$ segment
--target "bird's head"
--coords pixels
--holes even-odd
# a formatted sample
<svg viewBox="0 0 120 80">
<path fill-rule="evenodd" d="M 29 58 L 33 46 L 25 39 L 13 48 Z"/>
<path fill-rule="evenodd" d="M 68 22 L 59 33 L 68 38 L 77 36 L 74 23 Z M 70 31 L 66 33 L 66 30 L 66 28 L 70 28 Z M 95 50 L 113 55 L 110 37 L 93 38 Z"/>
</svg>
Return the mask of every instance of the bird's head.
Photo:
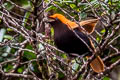
<svg viewBox="0 0 120 80">
<path fill-rule="evenodd" d="M 54 14 L 50 16 L 49 15 L 47 21 L 48 23 L 52 23 L 58 20 L 62 22 L 63 23 L 64 23 L 69 20 L 64 16 L 61 14 Z"/>
<path fill-rule="evenodd" d="M 63 24 L 67 25 L 68 28 L 73 29 L 77 27 L 78 25 L 76 23 L 71 21 L 61 14 L 60 14 L 56 13 L 58 14 L 54 14 L 50 16 L 48 16 L 48 21 L 47 22 L 53 25 L 55 24 L 59 25 L 57 24 Z"/>
</svg>

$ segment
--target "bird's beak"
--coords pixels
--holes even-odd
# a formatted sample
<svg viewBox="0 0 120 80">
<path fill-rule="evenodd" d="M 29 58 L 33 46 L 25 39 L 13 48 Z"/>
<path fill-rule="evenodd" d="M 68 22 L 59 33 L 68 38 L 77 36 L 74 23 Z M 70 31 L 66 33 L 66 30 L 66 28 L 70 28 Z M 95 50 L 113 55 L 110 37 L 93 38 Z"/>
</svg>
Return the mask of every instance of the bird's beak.
<svg viewBox="0 0 120 80">
<path fill-rule="evenodd" d="M 55 21 L 55 19 L 48 17 L 46 18 L 44 18 L 44 22 L 50 23 Z"/>
</svg>

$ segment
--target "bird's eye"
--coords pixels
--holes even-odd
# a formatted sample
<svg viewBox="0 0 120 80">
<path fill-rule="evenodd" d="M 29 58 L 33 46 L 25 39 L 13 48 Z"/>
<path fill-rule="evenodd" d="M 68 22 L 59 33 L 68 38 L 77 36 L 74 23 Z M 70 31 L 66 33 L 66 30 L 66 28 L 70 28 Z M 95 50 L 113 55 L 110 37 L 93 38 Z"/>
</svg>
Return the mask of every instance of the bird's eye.
<svg viewBox="0 0 120 80">
<path fill-rule="evenodd" d="M 58 20 L 58 18 L 55 18 L 55 20 Z"/>
</svg>

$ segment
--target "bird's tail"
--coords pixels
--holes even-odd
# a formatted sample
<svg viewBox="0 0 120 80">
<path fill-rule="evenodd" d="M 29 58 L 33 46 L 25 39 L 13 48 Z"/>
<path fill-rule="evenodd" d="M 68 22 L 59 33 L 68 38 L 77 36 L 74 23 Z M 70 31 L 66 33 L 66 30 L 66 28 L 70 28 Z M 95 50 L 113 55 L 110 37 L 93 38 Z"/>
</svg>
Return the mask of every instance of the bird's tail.
<svg viewBox="0 0 120 80">
<path fill-rule="evenodd" d="M 90 64 L 90 65 L 94 72 L 99 73 L 104 71 L 104 64 L 102 60 L 98 55 Z M 88 59 L 88 56 L 87 57 Z"/>
</svg>

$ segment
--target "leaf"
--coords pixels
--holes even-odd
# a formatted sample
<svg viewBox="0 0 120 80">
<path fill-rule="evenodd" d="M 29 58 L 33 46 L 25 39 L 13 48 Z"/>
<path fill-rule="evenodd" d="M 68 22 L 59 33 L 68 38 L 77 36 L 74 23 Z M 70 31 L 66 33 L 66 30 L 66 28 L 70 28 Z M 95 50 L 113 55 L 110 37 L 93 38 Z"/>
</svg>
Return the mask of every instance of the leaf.
<svg viewBox="0 0 120 80">
<path fill-rule="evenodd" d="M 32 52 L 24 51 L 24 57 L 28 59 L 29 60 L 37 58 L 35 57 L 37 56 L 33 53 Z"/>
<path fill-rule="evenodd" d="M 10 70 L 14 67 L 10 64 L 6 64 L 8 65 L 5 65 L 4 70 L 5 72 L 9 72 L 9 70 Z"/>
<path fill-rule="evenodd" d="M 19 43 L 20 42 L 24 41 L 24 37 L 20 35 L 18 38 Z"/>
<path fill-rule="evenodd" d="M 101 38 L 98 34 L 96 39 L 98 43 L 101 39 Z"/>
<path fill-rule="evenodd" d="M 51 36 L 54 36 L 54 30 L 52 26 L 51 31 Z"/>
<path fill-rule="evenodd" d="M 0 62 L 3 62 L 3 57 L 0 57 Z"/>
<path fill-rule="evenodd" d="M 63 73 L 59 72 L 59 76 L 58 74 L 59 79 L 66 77 L 65 76 Z"/>
<path fill-rule="evenodd" d="M 13 29 L 9 28 L 7 28 L 7 31 L 13 31 Z"/>
<path fill-rule="evenodd" d="M 39 69 L 37 68 L 39 68 L 36 62 L 32 62 L 32 64 L 30 64 L 29 68 L 33 71 L 39 73 Z"/>
<path fill-rule="evenodd" d="M 22 73 L 24 69 L 24 68 L 25 67 L 21 67 L 16 70 L 20 73 Z"/>
<path fill-rule="evenodd" d="M 14 38 L 12 36 L 8 35 L 4 35 L 4 38 L 7 39 L 12 40 Z"/>
<path fill-rule="evenodd" d="M 22 26 L 25 26 L 27 22 L 30 15 L 30 12 L 27 12 L 25 13 L 22 23 L 23 21 Z"/>
<path fill-rule="evenodd" d="M 5 53 L 2 54 L 3 57 L 7 57 L 11 50 L 12 49 L 8 46 L 6 46 L 5 49 Z"/>
<path fill-rule="evenodd" d="M 110 80 L 110 78 L 105 76 L 103 79 L 104 80 Z"/>
<path fill-rule="evenodd" d="M 102 34 L 105 33 L 106 30 L 104 29 L 102 30 L 101 31 L 100 33 Z"/>
<path fill-rule="evenodd" d="M 83 19 L 87 17 L 87 14 L 83 12 L 81 13 L 80 14 L 80 18 Z"/>
<path fill-rule="evenodd" d="M 47 12 L 51 10 L 55 10 L 58 9 L 54 6 L 52 5 L 48 7 L 45 11 Z"/>
<path fill-rule="evenodd" d="M 3 52 L 2 57 L 7 57 L 8 55 L 8 53 L 4 53 Z"/>
<path fill-rule="evenodd" d="M 0 31 L 0 42 L 2 42 L 4 35 L 6 31 L 3 27 Z"/>
<path fill-rule="evenodd" d="M 37 58 L 36 57 L 36 55 L 34 53 L 26 51 L 24 51 L 24 55 L 23 56 L 29 60 Z M 32 50 L 33 49 L 31 45 L 27 45 L 26 48 Z"/>
<path fill-rule="evenodd" d="M 38 45 L 39 49 L 39 50 L 43 50 L 44 48 L 45 47 L 41 44 Z"/>
<path fill-rule="evenodd" d="M 7 3 L 4 3 L 5 8 L 8 10 L 10 10 L 14 8 L 14 4 L 13 6 L 10 2 L 5 2 Z"/>
<path fill-rule="evenodd" d="M 75 62 L 74 63 L 72 66 L 72 70 L 73 68 L 72 72 L 74 73 L 73 69 L 74 70 L 77 70 L 79 68 L 79 64 Z"/>
<path fill-rule="evenodd" d="M 76 5 L 74 4 L 70 4 L 70 7 L 74 9 L 76 8 Z"/>
</svg>

